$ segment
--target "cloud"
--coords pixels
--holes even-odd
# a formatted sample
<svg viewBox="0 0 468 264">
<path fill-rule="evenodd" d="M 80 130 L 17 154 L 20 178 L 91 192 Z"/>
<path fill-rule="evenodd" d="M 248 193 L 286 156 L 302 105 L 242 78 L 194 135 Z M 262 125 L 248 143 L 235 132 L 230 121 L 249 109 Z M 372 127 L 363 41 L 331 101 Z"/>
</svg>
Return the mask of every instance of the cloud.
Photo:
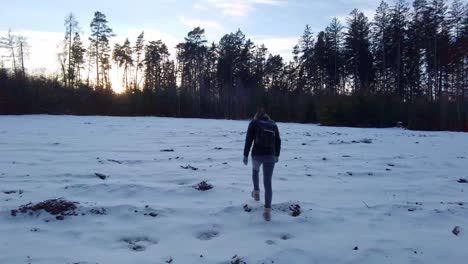
<svg viewBox="0 0 468 264">
<path fill-rule="evenodd" d="M 246 17 L 255 10 L 255 5 L 262 5 L 279 6 L 286 3 L 286 0 L 204 0 L 204 2 L 213 6 L 217 9 L 221 10 L 224 15 L 235 17 Z M 200 2 L 195 5 L 199 8 L 203 6 Z"/>
<path fill-rule="evenodd" d="M 286 2 L 285 1 L 273 0 L 252 0 L 253 3 L 259 4 L 276 5 L 277 5 L 277 6 L 282 4 Z"/>
<path fill-rule="evenodd" d="M 298 37 L 294 36 L 295 37 L 284 37 L 262 36 L 258 36 L 256 37 L 251 37 L 252 41 L 258 45 L 264 44 L 268 49 L 269 52 L 274 55 L 281 55 L 285 61 L 292 60 L 292 52 L 293 48 L 298 42 Z"/>
<path fill-rule="evenodd" d="M 208 10 L 208 7 L 205 5 L 201 3 L 195 3 L 193 6 L 193 7 L 195 10 L 204 11 Z"/>
<path fill-rule="evenodd" d="M 198 26 L 205 29 L 210 30 L 221 31 L 223 30 L 223 26 L 219 23 L 215 21 L 209 20 L 205 20 L 194 18 L 187 18 L 184 16 L 180 16 L 179 19 L 180 22 L 185 25 L 192 29 Z"/>
</svg>

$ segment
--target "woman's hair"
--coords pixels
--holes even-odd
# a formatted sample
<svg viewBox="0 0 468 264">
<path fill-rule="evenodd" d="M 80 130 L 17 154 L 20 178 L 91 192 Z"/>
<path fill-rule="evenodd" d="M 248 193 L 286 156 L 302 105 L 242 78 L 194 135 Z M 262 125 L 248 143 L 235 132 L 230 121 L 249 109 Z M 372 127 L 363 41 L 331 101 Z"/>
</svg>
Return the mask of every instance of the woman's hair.
<svg viewBox="0 0 468 264">
<path fill-rule="evenodd" d="M 254 119 L 256 120 L 263 119 L 265 118 L 270 119 L 270 118 L 266 113 L 264 109 L 265 108 L 258 108 L 256 114 L 254 115 Z"/>
</svg>

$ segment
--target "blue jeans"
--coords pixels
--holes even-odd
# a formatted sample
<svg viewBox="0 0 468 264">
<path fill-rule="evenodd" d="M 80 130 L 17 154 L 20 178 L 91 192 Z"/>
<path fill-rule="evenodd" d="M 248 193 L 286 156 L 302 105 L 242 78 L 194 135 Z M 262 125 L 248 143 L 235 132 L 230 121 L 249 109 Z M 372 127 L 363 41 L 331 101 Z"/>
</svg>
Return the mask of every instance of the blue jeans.
<svg viewBox="0 0 468 264">
<path fill-rule="evenodd" d="M 276 159 L 274 156 L 256 156 L 252 158 L 253 172 L 252 176 L 254 188 L 255 191 L 261 190 L 259 188 L 259 174 L 260 166 L 263 165 L 263 180 L 265 192 L 265 208 L 271 208 L 272 194 L 272 177 Z"/>
</svg>

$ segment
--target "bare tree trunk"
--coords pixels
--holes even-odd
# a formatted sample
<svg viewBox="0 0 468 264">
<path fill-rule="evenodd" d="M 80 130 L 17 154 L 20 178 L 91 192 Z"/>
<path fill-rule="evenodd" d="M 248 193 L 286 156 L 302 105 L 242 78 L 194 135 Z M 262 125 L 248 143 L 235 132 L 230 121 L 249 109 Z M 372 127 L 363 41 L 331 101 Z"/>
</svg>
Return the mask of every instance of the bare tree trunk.
<svg viewBox="0 0 468 264">
<path fill-rule="evenodd" d="M 134 86 L 135 90 L 138 89 L 138 75 L 139 65 L 138 67 L 139 61 L 139 57 L 136 62 L 135 73 L 135 77 Z"/>
<path fill-rule="evenodd" d="M 100 58 L 99 53 L 99 40 L 100 39 L 96 38 L 96 56 L 95 54 L 96 58 L 95 57 L 96 61 L 96 87 L 98 87 L 100 86 L 99 73 L 99 56 Z"/>
<path fill-rule="evenodd" d="M 383 51 L 382 58 L 383 65 L 382 68 L 384 69 L 382 69 L 384 80 L 384 92 L 386 93 L 388 92 L 387 77 L 386 57 L 385 44 L 385 33 L 383 29 L 382 38 L 382 53 Z"/>
<path fill-rule="evenodd" d="M 68 62 L 67 85 L 69 89 L 71 87 L 70 82 L 71 84 L 71 75 L 70 77 L 71 71 L 71 58 L 72 40 L 72 33 L 71 35 L 72 28 L 72 24 L 70 21 L 69 26 L 69 30 L 68 35 L 69 40 L 68 55 Z"/>
<path fill-rule="evenodd" d="M 89 88 L 90 82 L 91 66 L 92 63 L 91 59 L 91 57 L 88 62 L 88 68 L 87 81 L 87 85 Z"/>
<path fill-rule="evenodd" d="M 16 76 L 17 72 L 16 60 L 15 56 L 14 47 L 13 45 L 9 48 L 11 48 L 11 53 L 13 64 L 13 70 Z"/>
<path fill-rule="evenodd" d="M 125 65 L 124 73 L 125 75 L 125 91 L 127 91 L 128 87 L 128 67 L 126 63 Z"/>
<path fill-rule="evenodd" d="M 26 77 L 25 76 L 24 58 L 23 49 L 23 43 L 21 40 L 20 45 L 20 53 L 22 72 L 22 78 Z"/>
</svg>

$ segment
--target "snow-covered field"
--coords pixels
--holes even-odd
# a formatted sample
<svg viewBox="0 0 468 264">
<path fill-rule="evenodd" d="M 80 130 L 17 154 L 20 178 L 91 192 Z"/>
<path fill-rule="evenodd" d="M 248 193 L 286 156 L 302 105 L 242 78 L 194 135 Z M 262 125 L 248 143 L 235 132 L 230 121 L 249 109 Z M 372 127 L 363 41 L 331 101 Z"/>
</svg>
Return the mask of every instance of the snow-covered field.
<svg viewBox="0 0 468 264">
<path fill-rule="evenodd" d="M 273 214 L 271 223 L 262 219 L 262 204 L 251 199 L 251 167 L 242 165 L 242 152 L 247 121 L 151 118 L 48 116 L 2 116 L 0 120 L 0 263 L 244 263 L 398 263 L 468 263 L 468 184 L 456 182 L 468 178 L 468 134 L 443 132 L 420 132 L 395 129 L 366 129 L 321 127 L 313 125 L 279 123 L 283 141 L 282 155 L 273 175 Z M 52 198 L 61 198 L 78 203 L 73 215 L 66 215 L 63 220 L 44 211 L 12 215 L 11 211 L 31 202 L 35 204 Z M 204 180 L 213 185 L 212 190 L 200 191 L 193 187 Z M 301 214 L 294 218 L 288 208 L 293 204 L 300 204 Z M 457 237 L 451 232 L 457 225 L 460 231 Z M 108 177 L 101 180 L 95 173 Z M 243 209 L 245 203 L 251 211 Z"/>
</svg>

